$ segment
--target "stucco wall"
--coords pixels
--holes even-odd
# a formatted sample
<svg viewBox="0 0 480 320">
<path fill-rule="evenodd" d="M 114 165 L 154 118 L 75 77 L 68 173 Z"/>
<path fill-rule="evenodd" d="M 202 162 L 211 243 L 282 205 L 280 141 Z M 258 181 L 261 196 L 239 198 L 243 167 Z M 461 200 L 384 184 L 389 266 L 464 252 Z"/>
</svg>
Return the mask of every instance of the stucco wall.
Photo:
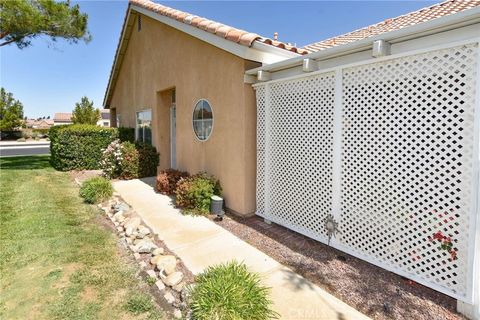
<svg viewBox="0 0 480 320">
<path fill-rule="evenodd" d="M 138 31 L 136 25 L 133 30 L 113 94 L 110 107 L 116 109 L 116 114 L 120 116 L 122 126 L 135 126 L 135 112 L 151 108 L 153 115 L 153 141 L 160 153 L 160 169 L 170 167 L 170 129 L 169 114 L 171 88 L 176 88 L 177 123 L 176 137 L 177 159 L 177 168 L 192 173 L 206 171 L 218 177 L 222 184 L 227 207 L 241 214 L 252 214 L 255 210 L 255 128 L 256 118 L 254 92 L 250 85 L 244 84 L 243 77 L 245 70 L 259 65 L 235 56 L 150 18 L 142 15 L 142 29 Z M 195 103 L 201 98 L 207 99 L 213 108 L 214 124 L 212 135 L 205 143 L 197 140 L 192 128 L 192 114 Z"/>
</svg>

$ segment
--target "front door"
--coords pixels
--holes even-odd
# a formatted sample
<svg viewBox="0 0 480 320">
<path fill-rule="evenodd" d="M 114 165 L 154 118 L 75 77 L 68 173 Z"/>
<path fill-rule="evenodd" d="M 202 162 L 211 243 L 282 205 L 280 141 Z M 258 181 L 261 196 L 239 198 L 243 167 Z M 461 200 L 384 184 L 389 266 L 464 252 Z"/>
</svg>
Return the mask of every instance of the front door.
<svg viewBox="0 0 480 320">
<path fill-rule="evenodd" d="M 174 101 L 173 100 L 170 110 L 170 148 L 171 162 L 170 166 L 171 168 L 176 169 L 176 106 Z"/>
</svg>

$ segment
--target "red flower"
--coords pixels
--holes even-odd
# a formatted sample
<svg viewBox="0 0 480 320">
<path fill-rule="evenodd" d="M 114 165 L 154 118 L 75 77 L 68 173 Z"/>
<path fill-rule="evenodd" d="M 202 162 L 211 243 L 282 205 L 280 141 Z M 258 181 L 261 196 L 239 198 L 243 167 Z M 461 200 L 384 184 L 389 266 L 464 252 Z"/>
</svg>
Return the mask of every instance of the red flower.
<svg viewBox="0 0 480 320">
<path fill-rule="evenodd" d="M 441 233 L 443 232 L 439 231 L 438 232 L 434 234 L 433 238 L 438 240 L 440 241 L 444 239 L 446 237 Z"/>
</svg>

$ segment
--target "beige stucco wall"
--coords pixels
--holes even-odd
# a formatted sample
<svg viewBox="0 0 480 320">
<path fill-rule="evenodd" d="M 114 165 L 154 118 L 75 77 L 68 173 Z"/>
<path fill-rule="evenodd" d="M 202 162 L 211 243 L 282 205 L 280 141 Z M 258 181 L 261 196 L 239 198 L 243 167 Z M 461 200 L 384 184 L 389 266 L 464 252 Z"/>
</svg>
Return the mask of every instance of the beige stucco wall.
<svg viewBox="0 0 480 320">
<path fill-rule="evenodd" d="M 192 173 L 203 171 L 213 174 L 219 178 L 224 189 L 224 197 L 228 208 L 243 215 L 252 214 L 255 210 L 255 165 L 256 161 L 255 132 L 256 117 L 254 92 L 250 85 L 244 83 L 243 76 L 246 69 L 259 65 L 240 58 L 143 15 L 141 31 L 133 30 L 114 90 L 110 106 L 121 119 L 121 126 L 135 126 L 135 111 L 152 108 L 153 117 L 153 141 L 160 153 L 160 169 L 170 167 L 170 125 L 169 114 L 171 88 L 176 89 L 177 124 L 176 137 L 177 159 L 177 168 Z M 214 118 L 213 133 L 207 141 L 201 143 L 196 137 L 192 128 L 192 114 L 195 103 L 201 98 L 207 99 L 213 108 Z"/>
</svg>

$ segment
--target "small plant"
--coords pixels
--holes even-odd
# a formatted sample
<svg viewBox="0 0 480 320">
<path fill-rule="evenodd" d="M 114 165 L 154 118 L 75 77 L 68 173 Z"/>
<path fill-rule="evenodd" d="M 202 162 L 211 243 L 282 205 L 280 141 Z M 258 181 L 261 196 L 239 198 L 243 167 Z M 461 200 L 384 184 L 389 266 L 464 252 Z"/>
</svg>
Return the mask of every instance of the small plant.
<svg viewBox="0 0 480 320">
<path fill-rule="evenodd" d="M 151 286 L 155 284 L 157 280 L 155 277 L 153 277 L 149 276 L 146 280 L 147 284 Z"/>
<path fill-rule="evenodd" d="M 190 291 L 190 307 L 192 311 L 193 318 L 199 320 L 221 319 L 224 320 L 247 320 L 254 319 L 258 320 L 278 318 L 278 314 L 270 308 L 272 303 L 268 296 L 269 289 L 261 285 L 259 275 L 248 271 L 245 264 L 233 261 L 225 264 L 209 267 L 201 274 L 196 279 L 196 285 Z"/>
<path fill-rule="evenodd" d="M 175 192 L 176 198 L 176 205 L 182 208 L 184 208 L 187 213 L 198 214 L 208 214 L 210 210 L 211 195 L 221 195 L 222 190 L 219 181 L 214 177 L 205 173 L 200 173 L 190 177 L 180 179 Z"/>
<path fill-rule="evenodd" d="M 130 297 L 125 306 L 128 311 L 136 315 L 144 313 L 150 311 L 154 309 L 154 306 L 151 297 L 146 294 L 135 294 Z"/>
<path fill-rule="evenodd" d="M 172 169 L 166 169 L 168 170 L 163 170 L 157 175 L 156 182 L 156 188 L 158 192 L 163 194 L 170 195 L 175 194 L 178 181 L 183 178 L 187 178 L 189 176 L 188 172 L 183 172 L 178 170 Z"/>
<path fill-rule="evenodd" d="M 106 200 L 112 196 L 113 192 L 113 188 L 111 182 L 107 179 L 103 177 L 94 177 L 85 181 L 82 185 L 80 189 L 80 196 L 85 199 L 85 202 L 93 204 L 101 202 Z"/>
</svg>

